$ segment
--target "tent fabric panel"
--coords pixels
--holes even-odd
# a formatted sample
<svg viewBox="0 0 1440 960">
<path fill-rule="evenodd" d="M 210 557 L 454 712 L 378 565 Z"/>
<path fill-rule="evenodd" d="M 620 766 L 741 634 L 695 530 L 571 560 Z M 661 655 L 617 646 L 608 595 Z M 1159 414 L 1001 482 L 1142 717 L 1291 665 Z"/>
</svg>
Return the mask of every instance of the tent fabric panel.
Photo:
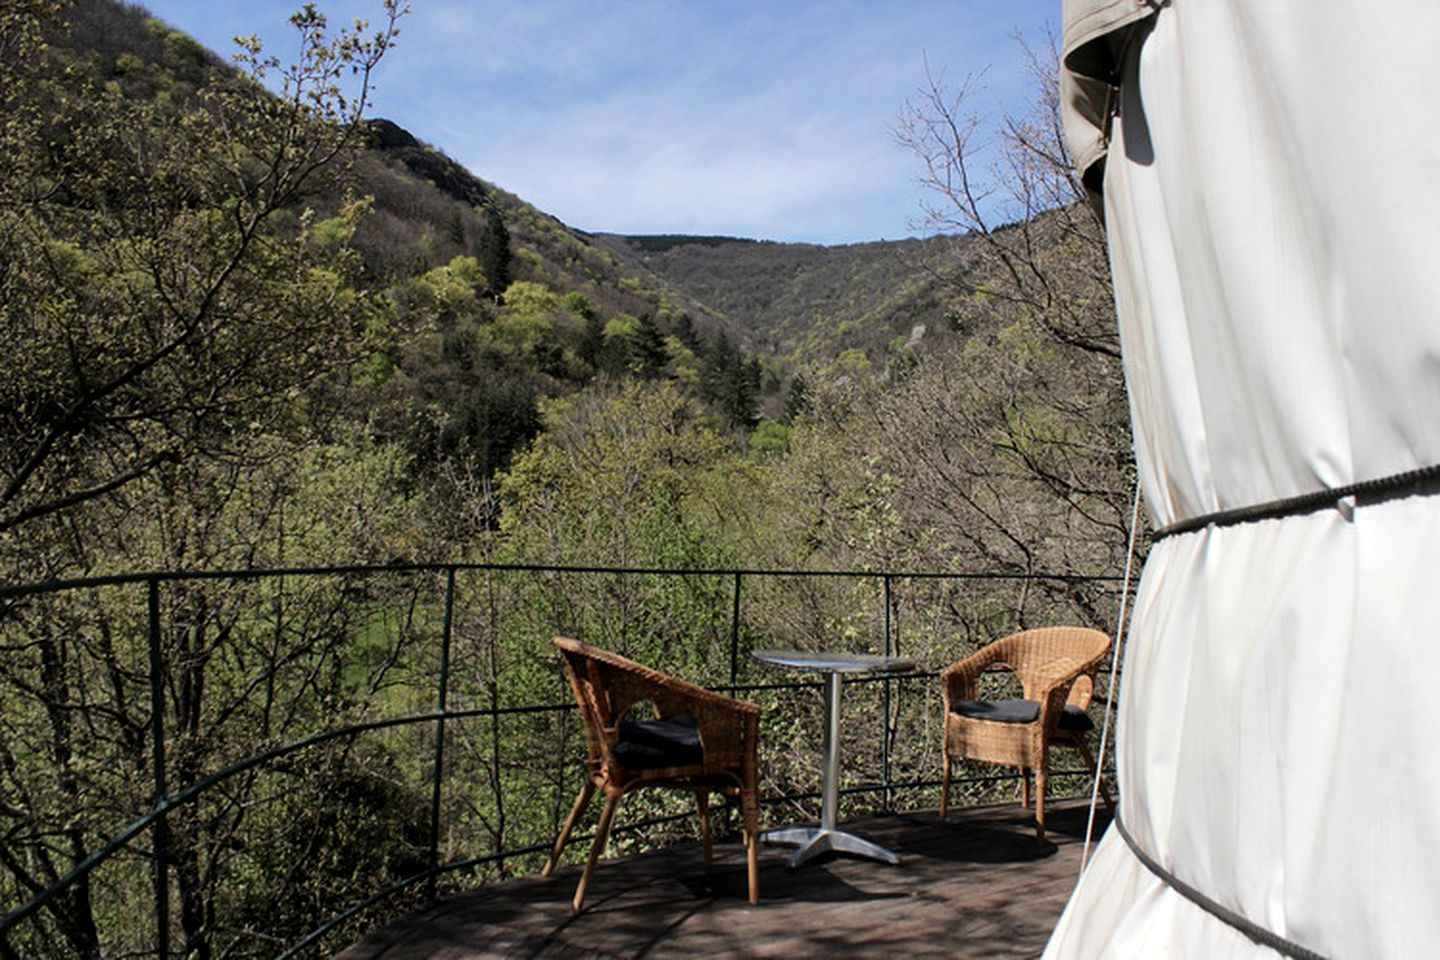
<svg viewBox="0 0 1440 960">
<path fill-rule="evenodd" d="M 1152 523 L 1159 525 L 1440 464 L 1440 127 L 1416 115 L 1440 99 L 1432 42 L 1440 33 L 1440 5 L 1412 0 L 1387 7 L 1383 17 L 1358 0 L 1174 1 L 1145 23 L 1144 43 L 1125 47 L 1104 194 L 1138 466 Z M 1440 646 L 1429 637 L 1440 614 L 1440 500 L 1433 485 L 1406 495 L 1175 536 L 1154 546 L 1143 572 L 1128 641 L 1117 734 L 1121 816 L 1148 854 L 1209 897 L 1279 935 L 1330 956 L 1424 956 L 1440 938 L 1433 894 L 1440 886 L 1440 764 L 1432 759 L 1440 728 L 1432 679 L 1440 674 Z M 1117 838 L 1107 836 L 1051 941 L 1046 956 L 1274 956 L 1163 885 Z"/>
<path fill-rule="evenodd" d="M 1440 351 L 1433 324 L 1440 297 L 1440 273 L 1431 262 L 1440 240 L 1440 129 L 1409 117 L 1405 104 L 1440 101 L 1440 82 L 1426 43 L 1403 44 L 1383 56 L 1410 60 L 1411 84 L 1398 69 L 1386 72 L 1391 89 L 1359 88 L 1349 77 L 1334 82 L 1332 51 L 1365 24 L 1378 47 L 1395 31 L 1376 29 L 1374 17 L 1301 17 L 1292 3 L 1236 4 L 1217 2 L 1166 7 L 1144 45 L 1131 53 L 1134 82 L 1122 85 L 1121 108 L 1107 190 L 1125 190 L 1106 212 L 1118 249 L 1112 251 L 1123 344 L 1136 347 L 1126 365 L 1148 506 L 1156 526 L 1440 463 Z M 1440 8 L 1429 6 L 1408 21 L 1414 31 L 1440 37 Z M 1336 116 L 1374 117 L 1364 138 L 1354 138 Z"/>
<path fill-rule="evenodd" d="M 1108 150 L 1108 111 L 1113 88 L 1107 83 L 1076 75 L 1070 71 L 1062 71 L 1060 86 L 1062 124 L 1070 153 L 1091 201 L 1100 209 L 1098 202 L 1103 186 L 1104 159 Z"/>
<path fill-rule="evenodd" d="M 1241 933 L 1217 922 L 1199 907 L 1175 893 L 1132 855 L 1122 838 L 1111 829 L 1099 843 L 1087 865 L 1086 882 L 1090 895 L 1083 902 L 1073 898 L 1063 913 L 1042 960 L 1081 958 L 1088 960 L 1128 960 L 1132 958 L 1166 958 L 1170 960 L 1247 960 L 1257 955 L 1255 944 Z"/>
<path fill-rule="evenodd" d="M 1155 0 L 1064 0 L 1062 48 L 1065 67 L 1076 75 L 1108 81 L 1117 77 L 1119 65 L 1114 56 L 1117 35 L 1127 27 L 1152 15 L 1160 4 Z"/>
<path fill-rule="evenodd" d="M 1432 497 L 1412 497 L 1359 506 L 1351 519 L 1337 510 L 1174 537 L 1155 546 L 1141 581 L 1125 661 L 1117 746 L 1120 816 L 1146 853 L 1205 895 L 1262 927 L 1327 956 L 1424 956 L 1440 938 L 1434 891 L 1440 888 L 1440 825 L 1432 809 L 1440 792 L 1440 765 L 1431 760 L 1440 731 L 1433 679 L 1440 674 L 1440 645 L 1429 641 L 1430 625 L 1440 621 L 1440 596 L 1432 572 L 1440 569 L 1440 514 Z M 1109 888 L 1122 881 L 1090 868 L 1066 913 L 1085 917 L 1061 923 L 1046 955 L 1051 958 L 1095 956 L 1094 931 L 1112 929 L 1118 943 L 1149 936 L 1184 915 L 1182 939 L 1198 956 L 1225 955 L 1235 931 L 1214 917 L 1193 918 L 1167 901 L 1184 898 L 1166 888 L 1135 887 L 1140 903 L 1127 903 Z M 1121 843 L 1110 857 L 1131 862 L 1119 875 L 1129 884 L 1153 875 Z M 1117 952 L 1115 956 L 1169 956 L 1167 952 Z M 1384 577 L 1360 576 L 1376 567 L 1388 569 Z"/>
</svg>

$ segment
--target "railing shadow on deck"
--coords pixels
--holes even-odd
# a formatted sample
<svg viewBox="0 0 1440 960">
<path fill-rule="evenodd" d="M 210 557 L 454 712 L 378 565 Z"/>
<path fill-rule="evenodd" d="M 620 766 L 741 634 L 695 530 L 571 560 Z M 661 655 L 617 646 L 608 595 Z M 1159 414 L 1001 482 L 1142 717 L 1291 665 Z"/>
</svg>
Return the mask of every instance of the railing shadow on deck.
<svg viewBox="0 0 1440 960">
<path fill-rule="evenodd" d="M 42 953 L 57 943 L 72 953 L 172 956 L 223 937 L 240 953 L 292 956 L 335 945 L 379 904 L 404 896 L 434 902 L 441 879 L 465 873 L 502 876 L 543 856 L 578 779 L 578 727 L 547 640 L 555 633 L 573 634 L 766 706 L 766 803 L 783 819 L 799 817 L 817 797 L 818 736 L 816 682 L 776 682 L 747 656 L 758 646 L 906 653 L 928 670 L 851 681 L 846 754 L 856 760 L 841 796 L 847 812 L 894 811 L 899 797 L 927 797 L 938 787 L 936 669 L 1019 625 L 1082 620 L 1113 604 L 1119 577 L 1046 574 L 631 568 L 505 564 L 401 564 L 145 573 L 0 587 L 0 637 L 8 653 L 3 766 L 11 784 L 45 781 L 53 810 L 6 810 L 14 823 L 4 842 L 5 897 L 20 901 L 0 922 L 0 955 Z M 406 824 L 377 824 L 369 839 L 405 834 L 405 855 L 370 864 L 372 875 L 305 889 L 314 908 L 341 909 L 308 931 L 266 911 L 266 868 L 293 886 L 328 869 L 359 871 L 368 837 L 339 842 L 343 824 L 305 845 L 286 833 L 311 810 L 286 807 L 286 789 L 316 778 L 318 767 L 338 785 L 360 776 Z M 688 815 L 660 805 L 618 828 L 614 842 L 629 850 L 664 841 Z M 961 797 L 985 798 L 1014 775 L 988 774 L 954 781 Z M 217 915 L 222 890 L 249 890 L 232 917 Z M 64 854 L 70 868 L 23 872 L 22 859 L 56 861 Z M 361 737 L 390 740 L 358 760 Z M 269 864 L 267 843 L 283 849 L 291 862 Z M 522 741 L 535 756 L 506 754 Z M 259 829 L 264 809 L 278 811 Z"/>
</svg>

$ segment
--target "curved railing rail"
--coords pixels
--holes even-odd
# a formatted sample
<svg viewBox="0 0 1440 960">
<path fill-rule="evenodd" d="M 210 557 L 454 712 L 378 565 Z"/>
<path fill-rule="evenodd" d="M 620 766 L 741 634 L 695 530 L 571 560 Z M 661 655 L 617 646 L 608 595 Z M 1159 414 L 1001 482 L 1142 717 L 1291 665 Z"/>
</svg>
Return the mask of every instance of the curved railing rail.
<svg viewBox="0 0 1440 960">
<path fill-rule="evenodd" d="M 728 682 L 710 684 L 718 690 L 747 694 L 820 688 L 819 682 L 740 683 L 743 582 L 756 578 L 878 580 L 883 588 L 884 653 L 900 654 L 900 633 L 894 617 L 893 584 L 905 581 L 1116 585 L 1119 576 L 1037 572 L 1033 573 L 632 567 L 487 563 L 407 563 L 378 565 L 300 566 L 222 570 L 145 572 L 0 586 L 0 623 L 7 614 L 6 605 L 38 597 L 101 588 L 142 586 L 146 595 L 153 806 L 79 861 L 63 876 L 0 919 L 0 955 L 9 955 L 8 935 L 148 831 L 152 833 L 156 956 L 171 956 L 171 912 L 167 822 L 173 812 L 241 774 L 326 743 L 394 728 L 431 724 L 435 727 L 431 790 L 429 866 L 393 882 L 357 902 L 278 951 L 280 958 L 299 954 L 357 915 L 417 885 L 425 884 L 427 899 L 434 900 L 437 877 L 452 872 L 548 851 L 549 843 L 531 844 L 446 863 L 439 858 L 440 818 L 446 723 L 460 720 L 574 711 L 572 702 L 448 709 L 457 575 L 464 573 L 559 574 L 728 578 L 732 586 Z M 162 647 L 161 587 L 170 583 L 328 577 L 377 577 L 405 574 L 439 574 L 445 578 L 436 710 L 338 726 L 254 753 L 172 791 L 168 788 L 164 692 L 167 665 Z M 890 810 L 897 789 L 937 787 L 939 780 L 924 778 L 892 779 L 890 765 L 890 739 L 882 730 L 880 781 L 843 788 L 842 795 L 881 793 L 883 810 Z M 907 674 L 847 679 L 846 683 L 883 685 L 883 717 L 890 716 L 892 691 L 906 683 L 935 677 L 934 670 Z M 633 833 L 689 815 L 648 818 L 614 831 L 618 834 Z M 772 804 L 816 799 L 819 792 L 796 792 L 766 798 Z M 956 778 L 957 784 L 1015 779 L 1016 773 Z"/>
</svg>

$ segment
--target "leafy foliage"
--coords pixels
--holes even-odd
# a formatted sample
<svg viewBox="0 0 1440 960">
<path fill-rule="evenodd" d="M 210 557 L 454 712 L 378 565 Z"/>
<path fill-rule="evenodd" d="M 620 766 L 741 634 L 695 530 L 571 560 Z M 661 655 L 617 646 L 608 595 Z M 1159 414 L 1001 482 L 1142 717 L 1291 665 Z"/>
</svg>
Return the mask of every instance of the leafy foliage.
<svg viewBox="0 0 1440 960">
<path fill-rule="evenodd" d="M 184 44 L 164 44 L 165 55 L 194 65 L 188 73 L 214 79 L 192 102 L 126 96 L 124 81 L 106 81 L 102 63 L 39 46 L 8 79 L 6 96 L 20 121 L 6 126 L 4 152 L 16 161 L 0 187 L 0 333 L 26 364 L 8 364 L 1 380 L 0 533 L 99 498 L 193 455 L 234 456 L 253 431 L 313 430 L 324 413 L 304 388 L 344 365 L 371 303 L 346 283 L 356 264 L 343 247 L 310 240 L 311 218 L 295 210 L 349 149 L 359 112 L 338 85 L 355 68 L 362 103 L 369 73 L 390 42 L 388 32 L 366 40 L 350 33 L 325 47 L 322 20 L 312 11 L 295 19 L 310 52 L 285 78 L 286 97 L 257 96 L 258 84 L 273 67 L 252 42 L 241 55 L 249 76 L 221 74 Z M 339 233 L 362 214 L 363 203 L 341 208 Z M 143 89 L 146 71 L 126 65 L 123 77 Z"/>
<path fill-rule="evenodd" d="M 925 260 L 949 248 L 949 241 L 916 239 L 827 247 L 804 244 L 784 244 L 717 237 L 625 237 L 601 234 L 595 239 L 636 269 L 643 270 L 701 304 L 703 312 L 723 319 L 733 338 L 760 352 L 778 356 L 788 370 L 821 366 L 842 349 L 855 348 L 879 356 L 892 335 L 909 335 L 919 325 L 932 337 L 942 336 L 951 299 L 946 287 L 931 272 Z"/>
<path fill-rule="evenodd" d="M 829 249 L 711 237 L 614 238 L 574 232 L 384 120 L 361 121 L 367 76 L 390 46 L 400 11 L 388 5 L 380 34 L 329 33 L 312 7 L 296 16 L 304 54 L 286 69 L 244 40 L 238 71 L 136 8 L 95 0 L 66 5 L 23 0 L 0 7 L 0 327 L 18 358 L 0 374 L 0 559 L 16 580 L 132 569 L 220 571 L 445 559 L 712 570 L 735 568 L 1109 573 L 1119 564 L 1130 468 L 1096 227 L 1075 204 L 1036 202 L 1030 219 L 968 237 Z M 488 570 L 470 577 L 243 576 L 159 587 L 160 712 L 150 711 L 147 597 L 101 587 L 0 608 L 0 891 L 17 903 L 53 882 L 153 803 L 151 735 L 161 726 L 172 795 L 247 755 L 345 724 L 434 709 L 441 633 L 449 637 L 450 705 L 459 711 L 553 703 L 563 694 L 548 637 L 567 632 L 714 684 L 732 652 L 762 644 L 872 649 L 893 617 L 905 623 L 907 649 L 932 667 L 1008 628 L 1060 618 L 1105 625 L 1112 597 L 1093 585 L 1005 586 L 791 576 L 746 580 L 743 616 L 730 623 L 741 583 L 728 575 L 602 574 L 583 569 L 542 574 Z M 195 957 L 263 954 L 323 916 L 426 865 L 432 731 L 400 728 L 318 744 L 236 777 L 168 815 L 176 926 Z M 577 731 L 563 711 L 459 719 L 447 725 L 441 856 L 452 861 L 545 842 L 566 810 Z M 55 900 L 16 945 L 33 954 L 114 956 L 150 950 L 147 851 L 137 846 Z M 767 716 L 766 775 L 775 791 L 814 789 L 813 703 L 795 697 Z M 878 698 L 855 703 L 889 730 L 925 726 L 920 713 L 887 713 Z M 893 760 L 923 779 L 932 760 L 918 737 Z M 1044 125 L 1015 123 L 1016 148 L 1038 156 Z M 1063 183 L 1024 166 L 1032 190 Z M 526 868 L 500 858 L 477 877 Z"/>
</svg>

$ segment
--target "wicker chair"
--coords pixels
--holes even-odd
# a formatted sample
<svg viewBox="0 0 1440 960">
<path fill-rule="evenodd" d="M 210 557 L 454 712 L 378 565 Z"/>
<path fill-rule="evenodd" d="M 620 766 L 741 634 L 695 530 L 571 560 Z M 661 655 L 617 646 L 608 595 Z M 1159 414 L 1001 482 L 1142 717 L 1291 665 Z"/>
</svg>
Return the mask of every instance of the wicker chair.
<svg viewBox="0 0 1440 960">
<path fill-rule="evenodd" d="M 714 858 L 707 799 L 714 790 L 739 796 L 748 858 L 748 893 L 751 904 L 758 900 L 758 816 L 759 800 L 757 750 L 760 709 L 755 705 L 726 697 L 665 675 L 613 653 L 564 637 L 555 637 L 579 705 L 587 742 L 587 777 L 541 874 L 550 876 L 573 829 L 598 789 L 606 800 L 572 904 L 579 912 L 595 865 L 604 850 L 620 799 L 635 788 L 658 786 L 676 788 L 695 793 L 707 865 Z M 633 721 L 626 717 L 634 705 L 652 704 L 656 719 Z"/>
<path fill-rule="evenodd" d="M 943 822 L 947 812 L 953 760 L 966 759 L 1019 766 L 1023 776 L 1023 804 L 1029 806 L 1029 771 L 1035 770 L 1037 782 L 1035 814 L 1037 838 L 1045 839 L 1044 807 L 1049 768 L 1048 747 L 1062 744 L 1079 750 L 1093 776 L 1099 776 L 1085 736 L 1094 726 L 1086 713 L 1094 688 L 1094 671 L 1110 647 L 1110 638 L 1100 631 L 1076 627 L 1054 627 L 1024 631 L 1007 636 L 943 670 L 940 674 L 945 712 L 944 761 L 940 815 Z M 998 669 L 1013 670 L 1022 685 L 1024 699 L 980 700 L 980 674 Z M 1104 793 L 1106 804 L 1114 807 L 1107 788 Z"/>
</svg>

